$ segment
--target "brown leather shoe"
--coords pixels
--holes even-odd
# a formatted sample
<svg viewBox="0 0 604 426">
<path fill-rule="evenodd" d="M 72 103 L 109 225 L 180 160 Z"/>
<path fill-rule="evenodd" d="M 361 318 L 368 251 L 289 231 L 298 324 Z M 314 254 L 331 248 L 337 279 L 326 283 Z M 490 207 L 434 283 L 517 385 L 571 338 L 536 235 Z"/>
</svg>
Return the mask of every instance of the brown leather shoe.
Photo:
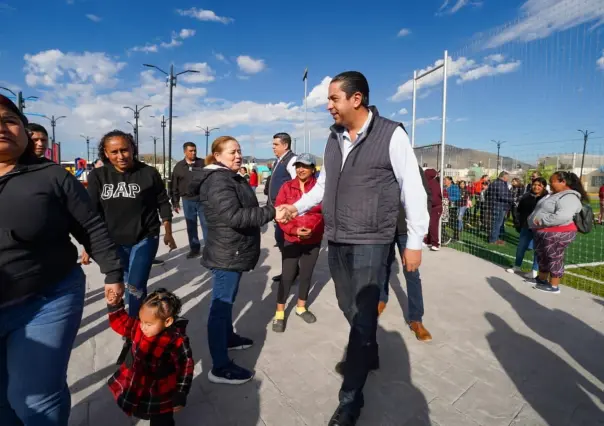
<svg viewBox="0 0 604 426">
<path fill-rule="evenodd" d="M 411 321 L 409 324 L 410 329 L 415 333 L 416 337 L 419 341 L 425 342 L 429 342 L 432 341 L 432 337 L 429 331 L 423 326 L 422 322 L 416 321 Z"/>
</svg>

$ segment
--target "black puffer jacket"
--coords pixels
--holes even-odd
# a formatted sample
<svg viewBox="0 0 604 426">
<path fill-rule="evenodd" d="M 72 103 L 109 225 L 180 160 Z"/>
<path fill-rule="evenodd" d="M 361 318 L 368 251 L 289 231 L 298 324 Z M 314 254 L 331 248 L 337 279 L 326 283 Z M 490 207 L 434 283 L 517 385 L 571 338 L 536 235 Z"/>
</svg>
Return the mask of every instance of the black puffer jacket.
<svg viewBox="0 0 604 426">
<path fill-rule="evenodd" d="M 199 172 L 191 184 L 191 192 L 198 194 L 203 206 L 208 228 L 207 242 L 204 247 L 201 263 L 207 268 L 215 268 L 236 271 L 248 271 L 255 267 L 259 259 L 261 238 L 260 227 L 275 218 L 275 209 L 271 206 L 259 207 L 256 196 L 246 179 L 234 172 L 221 165 L 209 165 Z"/>
<path fill-rule="evenodd" d="M 528 222 L 528 218 L 533 212 L 538 202 L 545 197 L 548 193 L 546 190 L 541 196 L 537 196 L 531 191 L 521 196 L 519 200 L 517 209 L 517 213 L 514 217 L 514 226 L 519 232 L 521 228 L 530 228 Z"/>
</svg>

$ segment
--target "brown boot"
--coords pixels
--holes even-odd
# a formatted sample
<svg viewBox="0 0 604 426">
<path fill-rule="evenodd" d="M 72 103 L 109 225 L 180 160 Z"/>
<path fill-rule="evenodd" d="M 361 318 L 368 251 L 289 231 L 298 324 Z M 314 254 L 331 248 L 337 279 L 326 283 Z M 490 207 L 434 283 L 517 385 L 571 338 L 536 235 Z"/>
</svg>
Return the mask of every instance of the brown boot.
<svg viewBox="0 0 604 426">
<path fill-rule="evenodd" d="M 411 321 L 409 324 L 410 329 L 415 333 L 416 337 L 419 341 L 425 342 L 429 342 L 432 341 L 432 337 L 429 331 L 423 326 L 422 322 L 416 321 Z"/>
</svg>

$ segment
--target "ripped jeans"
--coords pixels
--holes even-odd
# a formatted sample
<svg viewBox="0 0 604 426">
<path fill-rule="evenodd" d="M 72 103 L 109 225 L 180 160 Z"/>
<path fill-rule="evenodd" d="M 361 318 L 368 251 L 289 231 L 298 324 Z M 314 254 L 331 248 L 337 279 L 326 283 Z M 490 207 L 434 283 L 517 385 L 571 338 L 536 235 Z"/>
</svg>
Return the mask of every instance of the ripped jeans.
<svg viewBox="0 0 604 426">
<path fill-rule="evenodd" d="M 138 318 L 138 315 L 142 302 L 147 296 L 147 282 L 149 278 L 153 260 L 157 253 L 159 245 L 159 236 L 152 236 L 144 239 L 132 246 L 118 246 L 118 252 L 124 272 L 124 282 L 126 287 L 126 291 L 128 306 L 128 313 L 130 317 Z"/>
</svg>

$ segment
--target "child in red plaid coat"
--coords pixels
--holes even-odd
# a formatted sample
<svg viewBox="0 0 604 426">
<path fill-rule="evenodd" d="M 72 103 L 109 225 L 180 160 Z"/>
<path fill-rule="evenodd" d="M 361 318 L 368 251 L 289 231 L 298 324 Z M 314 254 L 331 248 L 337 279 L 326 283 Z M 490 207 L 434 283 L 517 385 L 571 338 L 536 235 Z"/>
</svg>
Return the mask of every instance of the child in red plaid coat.
<svg viewBox="0 0 604 426">
<path fill-rule="evenodd" d="M 148 296 L 141 306 L 138 319 L 130 317 L 124 309 L 124 302 L 114 294 L 109 294 L 107 298 L 110 326 L 117 333 L 132 340 L 132 345 L 119 369 L 108 381 L 109 387 L 117 403 L 126 414 L 150 421 L 151 426 L 175 426 L 173 413 L 182 409 L 186 403 L 186 398 L 192 383 L 194 363 L 186 331 L 187 320 L 178 317 L 181 307 L 181 301 L 173 294 L 164 289 L 159 289 Z"/>
</svg>

